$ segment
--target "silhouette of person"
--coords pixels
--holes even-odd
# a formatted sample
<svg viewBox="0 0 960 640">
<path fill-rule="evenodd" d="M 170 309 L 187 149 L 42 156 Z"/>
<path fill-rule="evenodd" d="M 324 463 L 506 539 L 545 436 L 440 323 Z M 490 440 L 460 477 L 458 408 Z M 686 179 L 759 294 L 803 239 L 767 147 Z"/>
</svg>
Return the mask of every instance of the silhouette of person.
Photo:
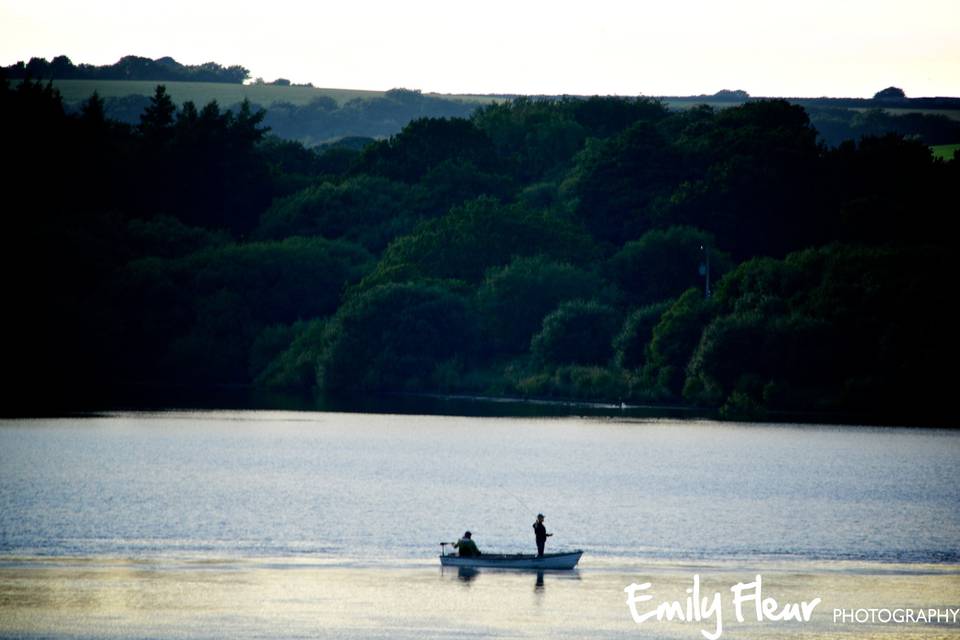
<svg viewBox="0 0 960 640">
<path fill-rule="evenodd" d="M 472 557 L 482 555 L 476 544 L 472 539 L 472 535 L 470 531 L 466 531 L 461 539 L 454 543 L 453 547 L 459 549 L 459 556 L 464 557 Z"/>
<path fill-rule="evenodd" d="M 547 537 L 554 535 L 551 533 L 547 533 L 543 523 L 544 519 L 544 515 L 542 513 L 537 515 L 537 521 L 532 525 L 535 532 L 537 548 L 538 550 L 537 556 L 541 558 L 544 554 L 544 548 Z"/>
</svg>

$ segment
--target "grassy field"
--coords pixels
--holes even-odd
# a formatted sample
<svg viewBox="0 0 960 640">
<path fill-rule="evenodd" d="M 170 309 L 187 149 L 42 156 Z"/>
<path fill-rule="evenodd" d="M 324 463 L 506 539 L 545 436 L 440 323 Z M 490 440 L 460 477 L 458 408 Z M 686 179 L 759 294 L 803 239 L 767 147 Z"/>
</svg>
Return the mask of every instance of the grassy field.
<svg viewBox="0 0 960 640">
<path fill-rule="evenodd" d="M 711 102 L 708 98 L 701 101 L 691 100 L 687 100 L 665 99 L 664 101 L 670 109 L 685 110 L 701 104 L 706 104 L 717 109 L 722 109 L 743 104 L 743 102 L 726 101 L 722 102 Z M 931 115 L 942 115 L 954 120 L 960 121 L 960 110 L 944 109 L 937 109 L 885 108 L 884 110 L 892 115 L 902 115 L 910 113 L 917 113 Z M 850 110 L 864 112 L 870 110 L 866 108 L 849 108 Z"/>
<path fill-rule="evenodd" d="M 242 101 L 245 97 L 262 106 L 268 106 L 276 102 L 287 102 L 299 105 L 306 104 L 318 97 L 327 96 L 342 104 L 354 98 L 373 98 L 382 97 L 386 91 L 327 88 L 192 82 L 162 82 L 175 101 L 179 103 L 190 100 L 199 105 L 216 99 L 221 105 L 230 105 Z M 108 80 L 54 80 L 54 86 L 58 88 L 67 103 L 77 103 L 86 99 L 96 90 L 104 97 L 121 97 L 129 95 L 152 95 L 159 81 Z M 677 99 L 663 99 L 669 108 L 683 110 L 703 103 L 719 109 L 737 105 L 743 102 L 712 101 L 706 96 L 703 100 Z M 487 103 L 499 101 L 504 98 L 480 95 L 426 93 L 431 96 L 468 102 Z M 960 121 L 960 110 L 902 109 L 886 109 L 890 114 L 921 113 L 943 115 Z M 854 109 L 862 112 L 867 109 Z"/>
<path fill-rule="evenodd" d="M 936 145 L 930 147 L 933 153 L 934 157 L 941 158 L 944 160 L 949 160 L 953 158 L 955 153 L 960 149 L 960 144 L 947 144 L 943 145 Z"/>
<path fill-rule="evenodd" d="M 746 101 L 711 101 L 707 98 L 700 100 L 680 100 L 667 98 L 662 100 L 669 109 L 684 111 L 702 105 L 706 105 L 716 109 L 723 109 L 742 105 Z"/>
<path fill-rule="evenodd" d="M 930 109 L 890 108 L 884 108 L 885 111 L 892 115 L 901 115 L 911 113 L 918 113 L 930 115 L 943 115 L 954 120 L 960 120 L 960 110 L 944 109 Z M 869 109 L 860 108 L 856 108 L 855 111 L 866 111 Z"/>
<path fill-rule="evenodd" d="M 152 95 L 158 84 L 164 84 L 172 98 L 178 103 L 191 100 L 200 105 L 216 99 L 221 105 L 230 105 L 248 98 L 253 102 L 266 106 L 276 102 L 288 102 L 296 104 L 306 104 L 316 97 L 329 96 L 340 104 L 354 98 L 370 98 L 382 96 L 385 92 L 341 89 L 325 89 L 306 87 L 288 87 L 268 85 L 248 85 L 221 83 L 108 80 L 54 80 L 54 85 L 61 93 L 66 102 L 73 103 L 87 99 L 96 89 L 102 97 L 121 97 L 129 95 Z"/>
<path fill-rule="evenodd" d="M 61 93 L 66 103 L 76 103 L 88 99 L 95 89 L 103 97 L 121 97 L 129 95 L 152 95 L 157 84 L 165 84 L 169 94 L 178 104 L 190 100 L 200 105 L 216 99 L 221 105 L 231 105 L 248 98 L 252 102 L 265 106 L 278 102 L 287 102 L 300 105 L 305 104 L 318 97 L 327 96 L 341 104 L 355 98 L 375 98 L 384 96 L 384 91 L 261 85 L 248 85 L 221 83 L 138 81 L 117 80 L 54 80 L 54 85 Z M 471 102 L 493 102 L 493 98 L 481 96 L 444 95 L 440 97 Z"/>
</svg>

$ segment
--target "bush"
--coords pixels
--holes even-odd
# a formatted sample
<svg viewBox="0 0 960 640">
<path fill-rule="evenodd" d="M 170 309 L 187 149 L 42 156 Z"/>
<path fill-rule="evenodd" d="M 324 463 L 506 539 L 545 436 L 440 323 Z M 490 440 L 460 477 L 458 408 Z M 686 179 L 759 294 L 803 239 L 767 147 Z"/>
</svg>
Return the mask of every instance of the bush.
<svg viewBox="0 0 960 640">
<path fill-rule="evenodd" d="M 559 367 L 552 373 L 545 372 L 522 378 L 515 383 L 515 391 L 526 397 L 551 397 L 569 399 L 603 401 L 611 402 L 620 400 L 628 395 L 630 386 L 628 377 L 624 372 L 603 367 L 569 365 Z"/>
</svg>

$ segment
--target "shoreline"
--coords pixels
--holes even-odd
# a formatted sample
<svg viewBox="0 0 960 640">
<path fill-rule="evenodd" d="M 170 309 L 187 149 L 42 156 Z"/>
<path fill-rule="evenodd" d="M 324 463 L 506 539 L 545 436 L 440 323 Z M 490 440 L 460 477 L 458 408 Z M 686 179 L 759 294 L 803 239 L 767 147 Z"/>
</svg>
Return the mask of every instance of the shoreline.
<svg viewBox="0 0 960 640">
<path fill-rule="evenodd" d="M 960 424 L 950 416 L 928 415 L 920 407 L 912 416 L 836 411 L 767 411 L 759 415 L 723 416 L 719 409 L 682 404 L 629 403 L 600 399 L 585 399 L 454 393 L 398 391 L 329 395 L 312 392 L 281 392 L 262 389 L 254 385 L 240 384 L 206 386 L 136 384 L 69 395 L 51 395 L 46 407 L 38 407 L 39 400 L 31 396 L 32 403 L 0 407 L 0 419 L 79 417 L 122 411 L 227 410 L 290 410 L 295 411 L 483 417 L 541 418 L 562 417 L 590 417 L 654 419 L 707 420 L 725 423 L 764 424 L 804 424 L 825 426 L 960 429 Z"/>
</svg>

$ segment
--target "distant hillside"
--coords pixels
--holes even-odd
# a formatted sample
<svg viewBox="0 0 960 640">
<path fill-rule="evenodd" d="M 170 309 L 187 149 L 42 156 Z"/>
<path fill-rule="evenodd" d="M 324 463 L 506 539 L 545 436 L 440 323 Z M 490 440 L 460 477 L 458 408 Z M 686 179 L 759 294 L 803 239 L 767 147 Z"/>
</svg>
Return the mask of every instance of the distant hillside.
<svg viewBox="0 0 960 640">
<path fill-rule="evenodd" d="M 324 88 L 300 85 L 250 84 L 170 81 L 163 83 L 178 106 L 188 101 L 200 106 L 214 100 L 223 107 L 231 108 L 246 99 L 267 110 L 266 123 L 274 135 L 316 146 L 346 137 L 381 138 L 396 134 L 411 120 L 423 117 L 469 117 L 480 106 L 519 97 L 510 95 L 458 95 L 427 93 L 404 89 L 382 91 Z M 877 99 L 825 98 L 796 98 L 789 101 L 804 107 L 823 141 L 832 147 L 845 140 L 893 132 L 917 139 L 929 145 L 960 143 L 960 98 L 916 98 L 896 97 Z M 147 80 L 55 79 L 51 82 L 60 92 L 69 110 L 76 110 L 95 90 L 105 101 L 105 111 L 110 118 L 136 124 L 159 82 Z M 716 109 L 725 109 L 759 99 L 740 89 L 708 95 L 663 97 L 660 101 L 673 110 L 684 110 L 703 105 Z M 534 100 L 558 100 L 562 96 L 530 96 Z"/>
<path fill-rule="evenodd" d="M 249 76 L 249 70 L 239 65 L 225 67 L 215 62 L 209 62 L 198 65 L 184 65 L 169 57 L 154 59 L 132 55 L 122 57 L 119 61 L 111 65 L 74 64 L 67 55 L 59 55 L 48 61 L 44 58 L 33 57 L 27 62 L 20 61 L 2 69 L 8 77 L 14 79 L 31 78 L 45 80 L 49 79 L 124 80 L 212 82 L 242 84 Z"/>
<path fill-rule="evenodd" d="M 240 84 L 193 82 L 163 82 L 170 96 L 179 106 L 188 101 L 200 106 L 214 100 L 221 106 L 230 108 L 247 99 L 255 106 L 267 109 L 266 124 L 274 135 L 313 146 L 348 136 L 375 138 L 387 137 L 398 132 L 411 120 L 423 117 L 469 117 L 478 106 L 496 101 L 494 97 L 424 94 L 419 91 L 404 89 L 381 91 L 318 88 L 305 86 L 286 86 L 267 84 Z M 53 86 L 59 90 L 69 110 L 75 110 L 95 91 L 104 99 L 106 116 L 122 122 L 137 123 L 155 90 L 157 82 L 122 80 L 52 80 Z"/>
<path fill-rule="evenodd" d="M 856 109 L 861 110 L 879 108 L 898 111 L 960 111 L 960 97 L 942 97 L 862 98 L 822 97 L 813 98 L 805 97 L 789 97 L 783 98 L 791 103 L 803 106 Z M 692 96 L 662 96 L 662 100 L 677 107 L 692 106 L 705 103 L 735 106 L 753 100 L 770 99 L 763 97 L 753 96 L 741 91 L 721 91 L 716 94 Z"/>
<path fill-rule="evenodd" d="M 846 140 L 857 140 L 864 136 L 874 136 L 894 133 L 918 140 L 930 145 L 942 145 L 960 142 L 960 97 L 929 97 L 909 98 L 902 95 L 888 95 L 885 89 L 872 98 L 787 98 L 788 102 L 801 106 L 805 109 L 821 140 L 832 147 Z M 662 101 L 672 109 L 685 110 L 705 104 L 716 109 L 729 108 L 765 98 L 752 97 L 744 91 L 724 91 L 711 95 L 662 97 Z"/>
<path fill-rule="evenodd" d="M 330 98 L 340 104 L 356 98 L 364 99 L 382 97 L 385 91 L 319 88 L 304 86 L 284 86 L 268 84 L 252 84 L 164 81 L 167 90 L 173 100 L 179 105 L 188 100 L 201 105 L 215 99 L 221 105 L 235 104 L 246 98 L 267 108 L 278 101 L 298 105 L 305 105 L 318 98 Z M 53 83 L 68 104 L 77 103 L 87 99 L 95 90 L 104 99 L 132 96 L 150 97 L 159 82 L 150 80 L 103 80 L 53 79 Z"/>
</svg>

